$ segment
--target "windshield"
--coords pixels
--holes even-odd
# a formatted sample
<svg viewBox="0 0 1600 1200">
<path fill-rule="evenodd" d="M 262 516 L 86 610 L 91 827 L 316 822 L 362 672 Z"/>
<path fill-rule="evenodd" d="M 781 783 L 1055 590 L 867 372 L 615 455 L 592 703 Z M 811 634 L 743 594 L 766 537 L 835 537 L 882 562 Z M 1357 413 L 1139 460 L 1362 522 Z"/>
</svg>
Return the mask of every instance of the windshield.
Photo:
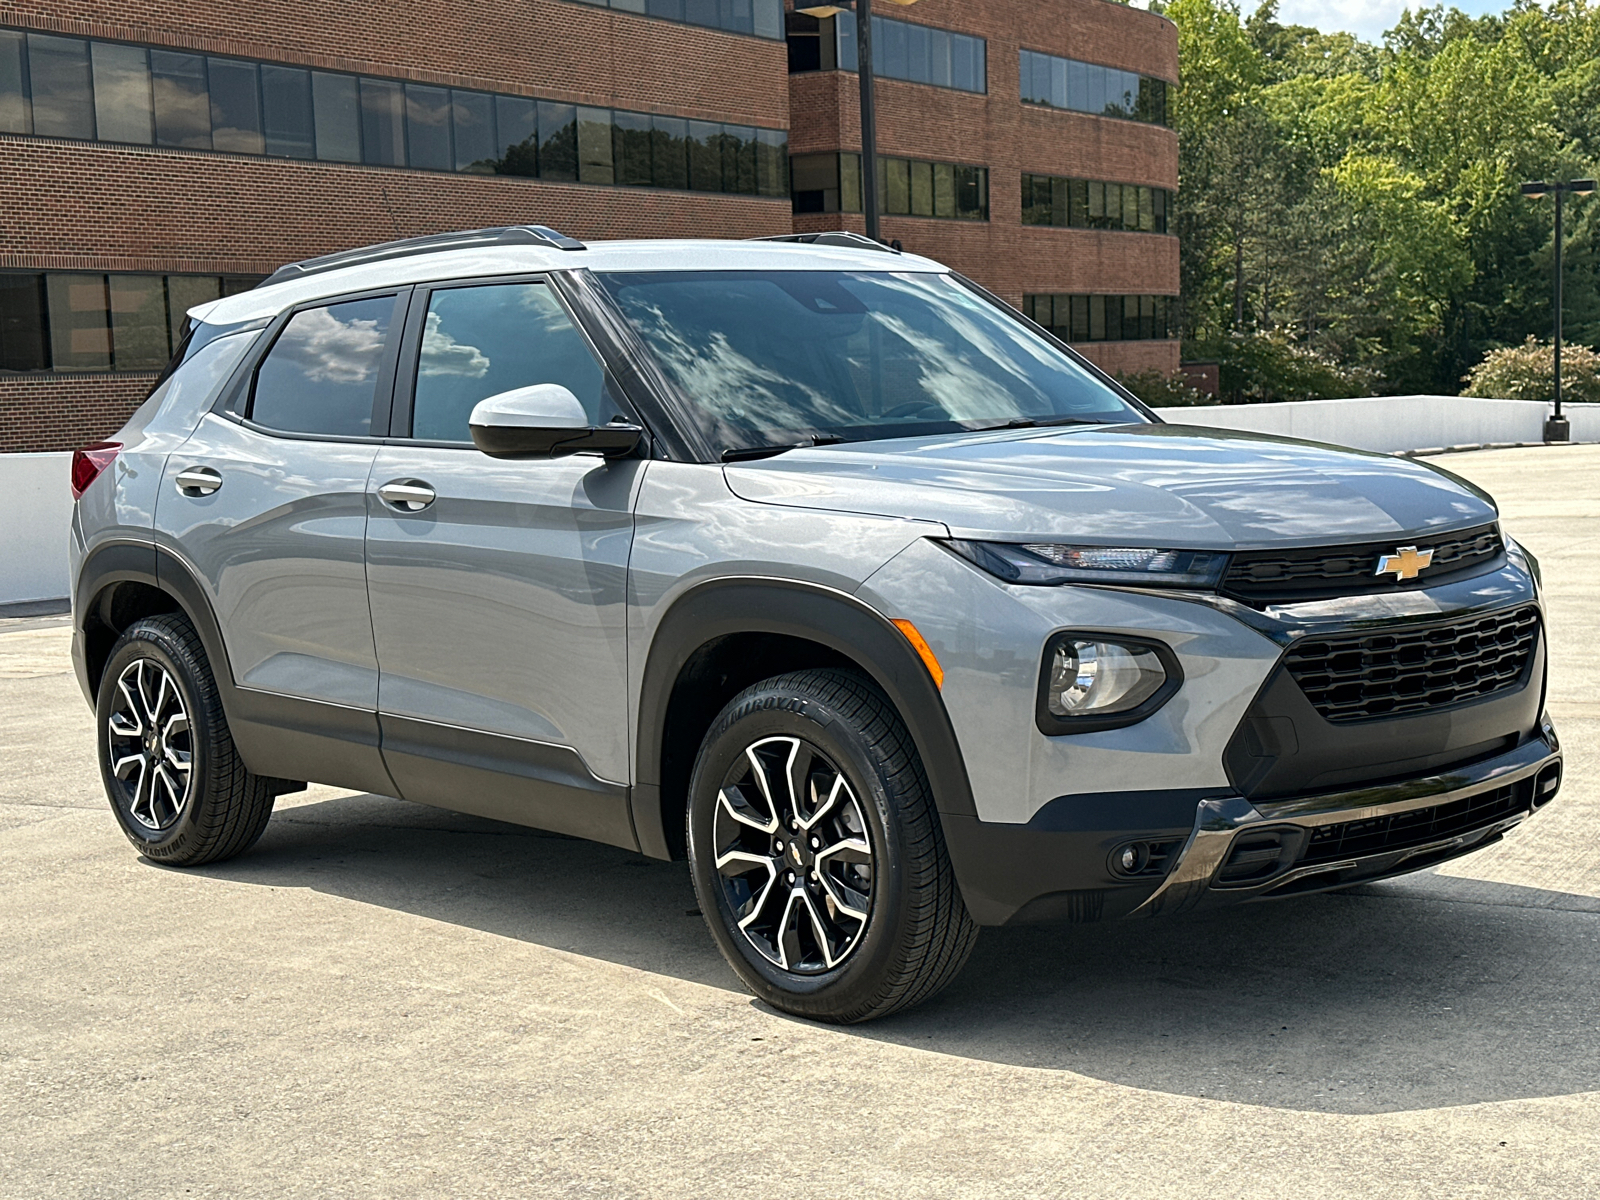
<svg viewBox="0 0 1600 1200">
<path fill-rule="evenodd" d="M 726 271 L 710 272 L 602 273 L 599 278 L 681 390 L 695 404 L 708 436 L 720 452 L 780 445 L 920 435 L 1025 424 L 1145 422 L 1147 418 L 1049 341 L 945 274 L 814 271 Z"/>
</svg>

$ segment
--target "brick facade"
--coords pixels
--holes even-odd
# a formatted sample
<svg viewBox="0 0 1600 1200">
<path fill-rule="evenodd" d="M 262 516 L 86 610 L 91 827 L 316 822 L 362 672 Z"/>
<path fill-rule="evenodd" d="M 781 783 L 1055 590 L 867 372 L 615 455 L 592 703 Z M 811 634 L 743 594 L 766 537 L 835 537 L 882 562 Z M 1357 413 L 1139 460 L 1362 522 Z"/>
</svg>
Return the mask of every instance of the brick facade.
<svg viewBox="0 0 1600 1200">
<path fill-rule="evenodd" d="M 541 222 L 586 239 L 626 236 L 750 237 L 799 230 L 863 227 L 859 215 L 793 216 L 787 199 L 568 184 L 537 180 L 90 143 L 0 133 L 0 269 L 263 274 L 288 261 L 371 242 L 480 225 Z M 860 149 L 856 75 L 832 72 L 788 76 L 784 43 L 637 16 L 564 0 L 478 0 L 419 11 L 360 0 L 315 9 L 262 7 L 256 0 L 48 0 L 0 0 L 0 26 L 132 42 L 728 123 L 790 129 L 790 154 Z M 990 220 L 980 222 L 885 216 L 881 233 L 966 273 L 1015 304 L 1026 293 L 1176 294 L 1178 277 L 1177 239 L 1162 235 L 1021 226 L 1020 175 L 1026 171 L 1176 188 L 1177 138 L 1165 127 L 1026 106 L 1018 100 L 1018 50 L 1025 47 L 1177 81 L 1176 34 L 1167 20 L 1105 0 L 1053 0 L 1044 8 L 1014 0 L 927 0 L 886 14 L 987 38 L 987 95 L 885 79 L 879 82 L 879 148 L 886 155 L 985 165 L 990 171 Z M 0 375 L 0 452 L 64 449 L 106 436 L 120 426 L 148 390 L 153 374 Z M 1089 357 L 1113 370 L 1178 369 L 1178 344 L 1166 341 L 1085 346 Z"/>
</svg>

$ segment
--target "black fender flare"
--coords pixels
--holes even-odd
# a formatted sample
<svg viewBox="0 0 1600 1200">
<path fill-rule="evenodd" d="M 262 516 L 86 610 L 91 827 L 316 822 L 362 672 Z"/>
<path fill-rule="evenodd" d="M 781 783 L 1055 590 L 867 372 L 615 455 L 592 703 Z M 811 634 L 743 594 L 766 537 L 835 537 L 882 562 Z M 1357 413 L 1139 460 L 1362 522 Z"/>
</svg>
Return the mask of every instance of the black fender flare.
<svg viewBox="0 0 1600 1200">
<path fill-rule="evenodd" d="M 830 587 L 799 581 L 748 577 L 710 581 L 688 590 L 674 602 L 657 627 L 647 655 L 638 702 L 637 754 L 632 803 L 635 830 L 642 852 L 662 859 L 670 856 L 661 797 L 663 736 L 673 690 L 685 665 L 697 651 L 716 638 L 734 634 L 763 633 L 794 637 L 820 644 L 855 662 L 883 689 L 907 725 L 922 760 L 941 815 L 977 815 L 964 760 L 940 692 L 915 649 L 886 617 L 854 596 Z"/>
</svg>

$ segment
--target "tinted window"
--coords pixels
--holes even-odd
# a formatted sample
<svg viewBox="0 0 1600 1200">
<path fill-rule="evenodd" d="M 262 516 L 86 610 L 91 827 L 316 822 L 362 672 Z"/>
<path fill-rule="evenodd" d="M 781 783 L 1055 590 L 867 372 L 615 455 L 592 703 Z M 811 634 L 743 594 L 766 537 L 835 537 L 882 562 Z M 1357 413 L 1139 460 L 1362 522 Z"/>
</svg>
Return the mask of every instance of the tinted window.
<svg viewBox="0 0 1600 1200">
<path fill-rule="evenodd" d="M 167 304 L 163 277 L 159 275 L 115 274 L 109 276 L 109 294 L 114 365 L 117 370 L 159 369 L 165 365 L 170 355 Z"/>
<path fill-rule="evenodd" d="M 360 161 L 361 136 L 356 77 L 322 72 L 312 72 L 315 138 L 317 156 L 320 160 L 351 162 Z"/>
<path fill-rule="evenodd" d="M 0 370 L 19 371 L 43 370 L 49 366 L 49 360 L 45 340 L 45 305 L 44 276 L 40 274 L 0 274 Z"/>
<path fill-rule="evenodd" d="M 97 136 L 102 140 L 149 145 L 152 139 L 151 86 L 147 53 L 144 48 L 111 43 L 94 42 L 92 48 Z"/>
<path fill-rule="evenodd" d="M 255 63 L 229 59 L 210 58 L 208 63 L 213 145 L 218 150 L 257 155 L 264 153 L 257 68 Z"/>
<path fill-rule="evenodd" d="M 91 95 L 88 42 L 34 34 L 28 36 L 34 131 L 36 135 L 91 139 L 95 136 L 94 115 Z"/>
<path fill-rule="evenodd" d="M 31 119 L 24 67 L 24 37 L 21 33 L 0 30 L 0 132 L 31 133 Z"/>
<path fill-rule="evenodd" d="M 312 158 L 314 149 L 310 72 L 300 69 L 263 65 L 260 72 L 265 150 L 267 154 L 303 158 Z"/>
<path fill-rule="evenodd" d="M 734 272 L 611 273 L 599 277 L 703 421 L 709 437 L 723 449 L 791 443 L 801 436 L 820 435 L 850 440 L 921 435 L 1004 425 L 1013 420 L 1139 421 L 1138 414 L 1070 357 L 999 308 L 942 275 L 811 271 Z"/>
<path fill-rule="evenodd" d="M 370 433 L 376 385 L 381 369 L 394 300 L 391 296 L 348 302 L 300 311 L 289 321 L 257 371 L 250 416 L 254 422 L 280 431 L 361 437 Z"/>
<path fill-rule="evenodd" d="M 188 148 L 211 149 L 211 117 L 204 57 L 163 51 L 152 51 L 150 57 L 152 75 L 156 140 L 158 145 Z"/>
<path fill-rule="evenodd" d="M 106 277 L 99 274 L 53 273 L 47 275 L 48 319 L 50 333 L 52 365 L 55 370 L 108 370 L 111 364 Z"/>
<path fill-rule="evenodd" d="M 618 411 L 606 395 L 603 371 L 589 346 L 547 285 L 540 283 L 477 286 L 436 291 L 431 294 L 422 340 L 413 408 L 412 436 L 424 440 L 469 441 L 468 419 L 475 404 L 491 395 L 536 384 L 553 383 L 568 387 L 584 406 L 592 423 L 602 424 Z"/>
</svg>

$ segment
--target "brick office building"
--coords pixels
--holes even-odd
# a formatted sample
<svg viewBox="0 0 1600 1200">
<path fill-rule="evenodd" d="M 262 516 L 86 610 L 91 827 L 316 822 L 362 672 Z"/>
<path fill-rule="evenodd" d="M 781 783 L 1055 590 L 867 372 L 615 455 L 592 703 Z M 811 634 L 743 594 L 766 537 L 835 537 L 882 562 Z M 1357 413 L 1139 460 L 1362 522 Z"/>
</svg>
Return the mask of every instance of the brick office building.
<svg viewBox="0 0 1600 1200">
<path fill-rule="evenodd" d="M 471 226 L 538 221 L 578 236 L 751 236 L 861 225 L 853 17 L 785 14 L 778 0 L 485 0 L 421 9 L 363 3 L 294 11 L 221 0 L 175 6 L 150 0 L 0 0 L 0 436 L 0 452 L 66 449 L 114 431 L 150 387 L 190 304 L 250 285 L 281 263 L 363 243 Z M 1165 335 L 1166 299 L 1178 291 L 1177 243 L 1164 232 L 1177 172 L 1176 137 L 1165 125 L 1166 85 L 1177 81 L 1176 32 L 1165 19 L 1103 0 L 925 0 L 875 20 L 883 236 L 960 268 L 1114 370 L 1177 369 L 1178 343 Z"/>
</svg>

